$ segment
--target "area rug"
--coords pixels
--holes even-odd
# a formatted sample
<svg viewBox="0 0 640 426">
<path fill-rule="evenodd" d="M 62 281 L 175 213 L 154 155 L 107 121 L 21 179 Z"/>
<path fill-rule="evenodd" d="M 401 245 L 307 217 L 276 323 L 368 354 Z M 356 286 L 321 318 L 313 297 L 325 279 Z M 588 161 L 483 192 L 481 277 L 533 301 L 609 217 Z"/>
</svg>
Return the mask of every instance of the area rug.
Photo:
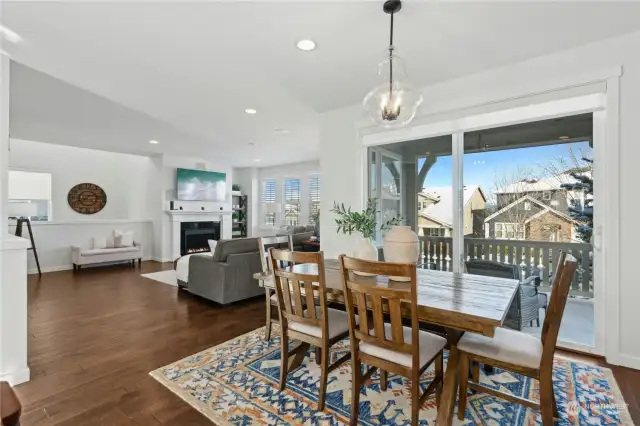
<svg viewBox="0 0 640 426">
<path fill-rule="evenodd" d="M 141 276 L 156 281 L 173 286 L 177 286 L 177 278 L 175 270 L 165 270 L 167 271 L 162 271 L 151 273 L 145 274 L 141 274 Z"/>
<path fill-rule="evenodd" d="M 330 374 L 327 392 L 327 408 L 322 413 L 315 410 L 319 388 L 320 367 L 315 363 L 315 353 L 310 349 L 302 366 L 288 375 L 286 392 L 278 392 L 280 368 L 280 342 L 278 325 L 274 324 L 271 341 L 264 341 L 264 327 L 151 372 L 151 376 L 218 425 L 273 425 L 306 424 L 337 425 L 348 424 L 351 398 L 351 364 L 347 362 Z M 554 366 L 554 388 L 560 416 L 559 425 L 617 425 L 634 426 L 613 375 L 609 369 L 557 359 Z M 407 379 L 389 374 L 387 391 L 381 391 L 377 374 L 361 390 L 359 423 L 365 425 L 410 425 L 410 390 Z M 469 396 L 465 421 L 454 420 L 454 424 L 475 425 L 531 425 L 542 424 L 539 412 L 480 393 Z M 539 401 L 538 381 L 496 368 L 490 376 L 481 371 L 481 381 L 488 386 Z M 420 410 L 420 425 L 434 425 L 437 414 L 435 401 L 432 396 Z M 334 360 L 349 351 L 349 341 L 345 339 L 330 352 Z M 421 384 L 424 391 L 435 375 L 431 369 L 423 374 Z"/>
</svg>

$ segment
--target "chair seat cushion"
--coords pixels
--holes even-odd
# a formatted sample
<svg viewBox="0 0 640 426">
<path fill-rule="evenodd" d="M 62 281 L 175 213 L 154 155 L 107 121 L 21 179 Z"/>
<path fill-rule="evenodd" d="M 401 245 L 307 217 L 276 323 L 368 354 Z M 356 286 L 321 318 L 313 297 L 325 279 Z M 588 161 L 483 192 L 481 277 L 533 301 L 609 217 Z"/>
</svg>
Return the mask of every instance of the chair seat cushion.
<svg viewBox="0 0 640 426">
<path fill-rule="evenodd" d="M 329 339 L 336 337 L 348 331 L 348 317 L 346 312 L 345 312 L 329 308 L 327 309 L 328 321 Z M 314 326 L 294 321 L 289 321 L 288 325 L 289 329 L 316 337 L 321 338 L 322 336 L 322 331 L 321 327 Z M 316 318 L 321 318 L 321 308 L 316 306 Z M 305 317 L 307 316 L 307 312 L 305 309 Z"/>
<path fill-rule="evenodd" d="M 80 251 L 80 255 L 84 257 L 104 255 L 111 254 L 131 252 L 135 252 L 139 251 L 139 247 L 133 246 L 127 247 L 114 248 L 98 249 L 88 249 Z"/>
<path fill-rule="evenodd" d="M 447 342 L 446 339 L 435 334 L 420 330 L 418 333 L 419 339 L 420 368 L 426 364 L 444 348 Z M 363 353 L 408 367 L 412 367 L 412 355 L 381 347 L 371 343 L 360 341 L 359 350 Z M 403 327 L 404 342 L 411 345 L 412 339 L 412 329 L 409 327 Z M 385 337 L 391 340 L 392 332 L 390 324 L 385 324 Z M 374 330 L 370 333 L 375 335 Z"/>
<path fill-rule="evenodd" d="M 543 346 L 540 338 L 517 331 L 504 328 L 496 328 L 494 337 L 492 338 L 472 333 L 465 333 L 458 343 L 458 349 L 468 353 L 499 361 L 531 368 L 539 368 L 543 350 Z"/>
</svg>

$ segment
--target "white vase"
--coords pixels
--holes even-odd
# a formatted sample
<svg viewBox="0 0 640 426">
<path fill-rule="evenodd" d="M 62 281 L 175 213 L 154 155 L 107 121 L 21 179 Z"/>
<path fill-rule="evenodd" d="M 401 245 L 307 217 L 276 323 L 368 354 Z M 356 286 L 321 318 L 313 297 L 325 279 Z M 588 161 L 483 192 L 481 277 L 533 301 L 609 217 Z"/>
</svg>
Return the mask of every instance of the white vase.
<svg viewBox="0 0 640 426">
<path fill-rule="evenodd" d="M 416 233 L 412 231 L 410 226 L 393 226 L 391 230 L 387 232 L 384 238 L 384 244 L 383 248 L 385 261 L 390 262 L 413 263 L 417 263 L 420 255 L 419 241 Z M 409 281 L 411 278 L 403 277 L 390 277 L 390 279 L 397 281 Z"/>
<path fill-rule="evenodd" d="M 378 250 L 370 238 L 360 237 L 354 249 L 353 253 L 353 257 L 360 259 L 372 261 L 378 261 Z M 370 276 L 375 274 L 371 274 L 355 271 L 353 272 L 359 275 L 366 276 Z"/>
</svg>

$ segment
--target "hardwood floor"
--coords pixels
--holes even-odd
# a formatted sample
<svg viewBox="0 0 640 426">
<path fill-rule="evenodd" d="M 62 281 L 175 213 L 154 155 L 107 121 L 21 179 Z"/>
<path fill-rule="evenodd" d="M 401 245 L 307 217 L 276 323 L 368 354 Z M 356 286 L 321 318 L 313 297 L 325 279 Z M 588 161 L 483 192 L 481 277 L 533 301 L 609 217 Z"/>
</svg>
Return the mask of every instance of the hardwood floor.
<svg viewBox="0 0 640 426">
<path fill-rule="evenodd" d="M 23 405 L 22 425 L 156 425 L 160 424 L 183 425 L 211 425 L 210 421 L 147 375 L 150 371 L 264 325 L 264 297 L 226 307 L 194 297 L 171 286 L 140 277 L 140 269 L 115 267 L 97 269 L 84 269 L 75 274 L 69 271 L 44 274 L 39 281 L 36 276 L 29 276 L 29 363 L 33 380 L 15 389 Z M 171 268 L 171 264 L 143 262 L 142 273 Z"/>
<path fill-rule="evenodd" d="M 87 269 L 75 274 L 69 271 L 44 274 L 41 279 L 33 275 L 29 275 L 29 363 L 33 380 L 15 389 L 23 405 L 22 425 L 92 425 L 150 425 L 211 426 L 211 422 L 148 375 L 150 371 L 264 325 L 264 297 L 225 307 L 194 297 L 171 286 L 140 277 L 140 273 L 171 269 L 172 265 L 143 261 L 142 270 L 123 267 Z M 612 367 L 636 425 L 640 425 L 640 371 Z M 600 360 L 568 354 L 562 354 L 580 361 L 601 364 Z"/>
</svg>

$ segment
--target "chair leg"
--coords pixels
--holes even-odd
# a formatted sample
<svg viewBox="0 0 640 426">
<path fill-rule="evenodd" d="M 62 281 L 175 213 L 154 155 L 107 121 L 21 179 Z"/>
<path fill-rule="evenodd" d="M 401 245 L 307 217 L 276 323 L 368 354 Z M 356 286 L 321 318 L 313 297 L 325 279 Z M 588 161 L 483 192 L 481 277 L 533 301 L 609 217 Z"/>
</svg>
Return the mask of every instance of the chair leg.
<svg viewBox="0 0 640 426">
<path fill-rule="evenodd" d="M 271 332 L 271 325 L 272 321 L 271 316 L 271 309 L 270 290 L 266 289 L 265 288 L 266 300 L 266 321 L 265 336 L 265 340 L 268 341 L 270 340 Z"/>
<path fill-rule="evenodd" d="M 388 380 L 387 372 L 386 370 L 380 369 L 379 372 L 380 383 L 380 387 L 381 391 L 386 391 L 387 389 L 387 378 Z"/>
<path fill-rule="evenodd" d="M 412 410 L 411 425 L 414 426 L 418 426 L 419 422 L 420 402 L 420 396 L 419 377 L 416 378 L 417 374 L 416 372 L 411 380 L 411 406 Z"/>
<path fill-rule="evenodd" d="M 540 325 L 540 322 L 539 313 L 538 316 L 536 319 L 536 325 L 539 329 Z"/>
<path fill-rule="evenodd" d="M 458 420 L 464 420 L 466 411 L 467 397 L 467 392 L 469 377 L 469 357 L 465 352 L 459 351 L 460 377 L 458 405 Z"/>
<path fill-rule="evenodd" d="M 436 407 L 439 408 L 442 391 L 443 387 L 444 369 L 443 356 L 443 352 L 440 352 L 435 361 L 435 380 L 439 381 L 436 387 Z"/>
<path fill-rule="evenodd" d="M 329 354 L 329 350 L 328 345 L 320 349 L 322 354 L 321 359 L 321 369 L 320 388 L 317 411 L 323 411 L 325 407 L 326 391 L 327 384 L 328 380 Z"/>
<path fill-rule="evenodd" d="M 549 378 L 541 377 L 540 380 L 540 406 L 542 414 L 542 426 L 554 426 L 554 400 L 553 387 L 552 382 L 550 376 Z"/>
<path fill-rule="evenodd" d="M 361 370 L 361 363 L 357 356 L 352 358 L 352 393 L 351 402 L 350 425 L 354 426 L 358 424 L 359 405 L 361 386 L 361 382 L 362 378 L 360 368 Z"/>
<path fill-rule="evenodd" d="M 315 349 L 315 361 L 317 365 L 321 365 L 322 356 L 322 352 L 321 347 L 316 346 Z"/>
<path fill-rule="evenodd" d="M 284 391 L 286 384 L 286 378 L 288 373 L 289 355 L 289 347 L 288 336 L 284 328 L 281 332 L 281 366 L 280 387 L 280 391 Z"/>
<path fill-rule="evenodd" d="M 471 362 L 471 377 L 473 382 L 478 383 L 480 382 L 480 377 L 479 379 L 480 373 L 480 366 L 479 362 Z"/>
</svg>

